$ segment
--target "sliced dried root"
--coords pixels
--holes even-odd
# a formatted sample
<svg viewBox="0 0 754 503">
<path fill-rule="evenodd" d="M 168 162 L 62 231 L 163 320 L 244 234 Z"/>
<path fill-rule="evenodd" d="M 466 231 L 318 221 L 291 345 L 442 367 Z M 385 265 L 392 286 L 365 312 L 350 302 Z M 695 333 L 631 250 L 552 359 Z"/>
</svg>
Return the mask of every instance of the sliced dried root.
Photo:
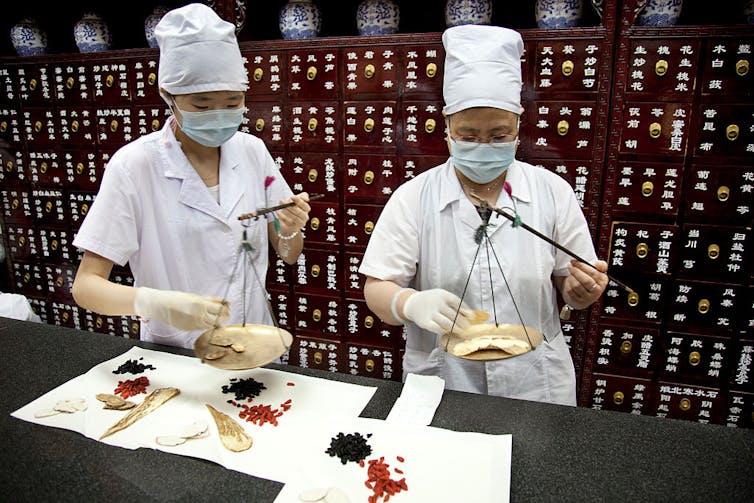
<svg viewBox="0 0 754 503">
<path fill-rule="evenodd" d="M 253 443 L 252 437 L 247 434 L 241 425 L 240 425 L 231 417 L 217 410 L 207 403 L 205 405 L 211 413 L 217 426 L 220 439 L 224 447 L 233 452 L 240 452 L 249 449 Z"/>
<path fill-rule="evenodd" d="M 482 335 L 456 344 L 452 352 L 457 356 L 465 356 L 481 350 L 501 350 L 512 355 L 519 355 L 527 352 L 532 348 L 529 344 L 523 341 L 508 336 L 488 335 Z"/>
<path fill-rule="evenodd" d="M 219 359 L 223 357 L 227 354 L 227 350 L 226 349 L 222 349 L 220 350 L 214 351 L 204 356 L 205 361 L 206 360 L 215 360 Z"/>
<path fill-rule="evenodd" d="M 101 393 L 96 395 L 97 400 L 104 402 L 103 409 L 118 410 L 125 410 L 130 409 L 136 406 L 136 402 L 127 401 L 121 397 L 117 395 Z"/>
<path fill-rule="evenodd" d="M 161 388 L 153 391 L 144 399 L 142 403 L 135 407 L 131 411 L 112 426 L 98 439 L 101 440 L 113 434 L 126 428 L 158 408 L 181 392 L 178 388 Z"/>
</svg>

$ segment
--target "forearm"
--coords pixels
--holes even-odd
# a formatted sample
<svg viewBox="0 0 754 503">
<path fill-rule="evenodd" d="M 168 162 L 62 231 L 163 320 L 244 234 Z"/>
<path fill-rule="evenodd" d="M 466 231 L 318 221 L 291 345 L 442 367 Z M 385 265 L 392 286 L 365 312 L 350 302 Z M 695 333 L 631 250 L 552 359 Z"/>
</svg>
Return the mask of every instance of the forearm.
<svg viewBox="0 0 754 503">
<path fill-rule="evenodd" d="M 395 317 L 392 311 L 392 304 L 394 296 L 403 288 L 392 281 L 386 281 L 368 277 L 364 287 L 364 296 L 368 307 L 373 312 L 384 322 L 391 325 L 400 325 L 404 323 Z M 403 306 L 406 300 L 414 290 L 408 290 L 397 297 L 395 308 L 398 315 L 404 319 Z"/>
<path fill-rule="evenodd" d="M 73 295 L 76 302 L 80 307 L 103 315 L 116 316 L 130 316 L 135 315 L 134 304 L 136 293 L 136 288 L 115 283 L 94 274 L 84 274 L 78 273 L 73 286 Z"/>
<path fill-rule="evenodd" d="M 277 235 L 277 243 L 276 252 L 281 259 L 288 264 L 295 264 L 303 249 L 303 237 L 301 232 L 297 232 L 295 236 L 289 239 L 284 239 Z"/>
</svg>

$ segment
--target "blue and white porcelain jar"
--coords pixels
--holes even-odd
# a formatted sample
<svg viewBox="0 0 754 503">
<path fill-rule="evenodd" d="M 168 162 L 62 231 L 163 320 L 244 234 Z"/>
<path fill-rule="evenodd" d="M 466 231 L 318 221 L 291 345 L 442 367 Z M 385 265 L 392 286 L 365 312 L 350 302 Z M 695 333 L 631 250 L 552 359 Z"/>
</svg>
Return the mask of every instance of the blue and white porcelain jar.
<svg viewBox="0 0 754 503">
<path fill-rule="evenodd" d="M 74 28 L 74 36 L 76 44 L 80 52 L 95 52 L 106 51 L 110 49 L 112 41 L 111 31 L 105 22 L 98 14 L 91 13 L 85 13 L 81 20 L 77 22 Z"/>
<path fill-rule="evenodd" d="M 578 26 L 583 10 L 583 0 L 537 0 L 535 6 L 535 15 L 537 26 L 542 29 L 557 29 L 570 28 Z"/>
<path fill-rule="evenodd" d="M 287 4 L 281 9 L 279 19 L 279 25 L 281 33 L 284 39 L 304 39 L 317 37 L 321 29 L 321 23 L 322 21 L 320 9 L 310 0 L 289 0 Z"/>
<path fill-rule="evenodd" d="M 469 24 L 487 25 L 491 24 L 492 12 L 492 0 L 447 0 L 445 8 L 445 17 L 447 27 Z"/>
<path fill-rule="evenodd" d="M 10 33 L 11 41 L 18 56 L 29 56 L 46 54 L 47 50 L 47 36 L 45 32 L 41 30 L 34 19 L 30 18 L 24 18 L 11 28 Z"/>
<path fill-rule="evenodd" d="M 745 21 L 749 24 L 754 24 L 754 0 L 748 0 L 744 2 L 743 13 Z"/>
<path fill-rule="evenodd" d="M 154 34 L 154 30 L 156 26 L 162 18 L 170 9 L 165 6 L 157 6 L 150 15 L 146 17 L 144 25 L 145 29 L 145 36 L 150 48 L 157 48 L 158 44 Z"/>
<path fill-rule="evenodd" d="M 639 26 L 655 26 L 659 27 L 674 26 L 681 12 L 683 0 L 649 0 L 644 9 L 638 14 L 635 24 Z"/>
<path fill-rule="evenodd" d="M 364 0 L 358 5 L 357 12 L 357 27 L 359 35 L 367 36 L 376 35 L 387 35 L 397 33 L 399 25 L 399 6 L 392 0 Z"/>
</svg>

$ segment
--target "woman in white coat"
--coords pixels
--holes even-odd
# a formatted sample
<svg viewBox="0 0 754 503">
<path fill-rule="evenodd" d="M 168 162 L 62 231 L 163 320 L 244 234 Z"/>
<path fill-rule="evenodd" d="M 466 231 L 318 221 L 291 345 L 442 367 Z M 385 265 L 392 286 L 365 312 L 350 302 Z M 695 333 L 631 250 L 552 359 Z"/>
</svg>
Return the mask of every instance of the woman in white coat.
<svg viewBox="0 0 754 503">
<path fill-rule="evenodd" d="M 557 175 L 515 159 L 520 120 L 522 39 L 517 32 L 500 27 L 465 25 L 448 29 L 442 36 L 446 54 L 443 90 L 450 160 L 399 186 L 387 203 L 374 230 L 360 268 L 366 279 L 364 294 L 369 307 L 388 324 L 406 324 L 407 339 L 403 365 L 404 376 L 409 373 L 441 376 L 449 389 L 555 403 L 576 405 L 574 366 L 562 334 L 556 300 L 556 287 L 570 306 L 582 310 L 597 300 L 608 283 L 606 262 L 597 261 L 588 227 L 571 187 Z M 529 352 L 509 359 L 484 362 L 462 359 L 445 352 L 439 342 L 440 334 L 449 332 L 454 322 L 460 329 L 469 325 L 472 308 L 494 313 L 498 322 L 529 325 L 541 332 L 546 340 Z M 598 270 L 573 260 L 569 256 L 498 215 L 479 211 L 480 197 L 492 207 L 505 207 L 519 214 L 521 220 L 593 263 Z M 478 260 L 470 275 L 469 270 L 477 251 L 475 234 L 484 221 L 489 221 L 486 231 L 497 258 Z M 465 291 L 464 302 L 458 297 Z"/>
<path fill-rule="evenodd" d="M 294 197 L 261 139 L 237 131 L 243 117 L 248 79 L 235 35 L 234 26 L 220 19 L 211 8 L 201 4 L 193 4 L 168 12 L 154 30 L 160 47 L 159 78 L 160 93 L 174 113 L 161 130 L 138 139 L 116 151 L 107 166 L 99 192 L 73 243 L 84 252 L 73 286 L 73 295 L 79 306 L 104 315 L 136 315 L 142 318 L 141 340 L 190 348 L 204 330 L 229 322 L 272 323 L 264 290 L 268 258 L 268 243 L 286 263 L 295 263 L 304 245 L 300 231 L 307 222 L 310 209 L 306 193 Z M 277 222 L 270 219 L 250 220 L 245 228 L 237 216 L 291 200 L 295 205 L 275 213 Z M 136 287 L 115 284 L 108 279 L 113 265 L 129 263 Z M 240 256 L 243 237 L 251 246 L 251 261 Z"/>
</svg>

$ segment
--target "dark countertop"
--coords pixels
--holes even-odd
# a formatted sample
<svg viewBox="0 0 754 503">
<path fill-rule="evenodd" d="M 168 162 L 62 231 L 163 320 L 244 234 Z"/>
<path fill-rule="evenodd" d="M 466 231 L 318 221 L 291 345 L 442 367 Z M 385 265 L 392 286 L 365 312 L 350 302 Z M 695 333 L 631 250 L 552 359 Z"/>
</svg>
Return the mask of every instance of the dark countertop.
<svg viewBox="0 0 754 503">
<path fill-rule="evenodd" d="M 513 435 L 511 501 L 693 501 L 716 502 L 751 501 L 754 496 L 754 431 L 628 414 L 569 407 L 446 391 L 431 425 L 453 430 Z M 97 442 L 71 431 L 47 427 L 12 418 L 9 414 L 43 394 L 134 346 L 183 354 L 191 352 L 106 335 L 0 318 L 0 346 L 4 355 L 0 370 L 3 391 L 0 401 L 0 493 L 6 501 L 225 501 L 272 502 L 283 485 L 230 470 L 208 461 L 143 448 L 131 451 Z M 293 367 L 269 365 L 290 372 L 379 387 L 361 416 L 385 419 L 401 390 L 401 383 Z M 409 492 L 395 500 L 411 502 Z M 463 467 L 448 466 L 453 474 Z"/>
</svg>

